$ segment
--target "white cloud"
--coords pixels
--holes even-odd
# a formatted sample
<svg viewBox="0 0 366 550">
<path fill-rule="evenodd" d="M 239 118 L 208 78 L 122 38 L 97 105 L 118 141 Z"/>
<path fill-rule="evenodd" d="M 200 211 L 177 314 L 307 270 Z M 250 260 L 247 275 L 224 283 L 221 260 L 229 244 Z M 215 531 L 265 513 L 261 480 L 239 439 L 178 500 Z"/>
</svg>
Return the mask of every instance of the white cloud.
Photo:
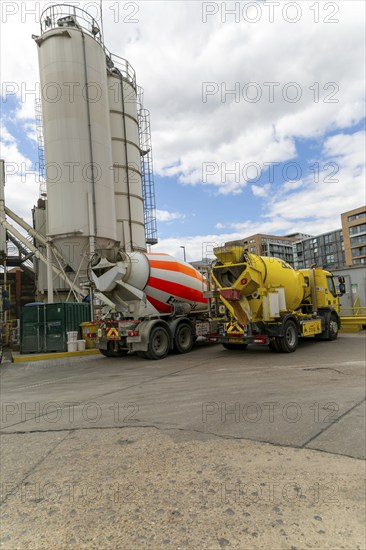
<svg viewBox="0 0 366 550">
<path fill-rule="evenodd" d="M 35 122 L 28 122 L 23 124 L 23 126 L 27 136 L 27 138 L 37 145 L 38 145 L 37 130 Z"/>
<path fill-rule="evenodd" d="M 254 196 L 258 197 L 267 198 L 270 191 L 271 185 L 269 184 L 265 184 L 261 186 L 256 185 L 252 185 L 251 188 L 252 192 Z"/>
<path fill-rule="evenodd" d="M 31 223 L 31 209 L 38 197 L 39 193 L 39 180 L 37 172 L 32 169 L 32 161 L 19 151 L 19 145 L 16 139 L 8 130 L 6 126 L 2 124 L 0 132 L 0 158 L 5 159 L 5 197 L 7 206 L 12 210 L 25 219 L 29 223 Z"/>
<path fill-rule="evenodd" d="M 353 134 L 338 134 L 331 137 L 326 140 L 323 147 L 324 163 L 320 168 L 318 173 L 314 173 L 305 180 L 299 191 L 269 199 L 267 218 L 274 218 L 278 216 L 290 220 L 296 220 L 300 223 L 305 220 L 303 231 L 308 232 L 306 219 L 312 217 L 324 224 L 324 220 L 332 221 L 332 225 L 337 224 L 336 228 L 340 226 L 339 213 L 350 210 L 365 203 L 365 133 L 360 131 Z"/>
<path fill-rule="evenodd" d="M 302 17 L 298 23 L 290 24 L 278 15 L 272 25 L 264 14 L 258 23 L 236 22 L 229 15 L 226 23 L 221 23 L 219 14 L 202 23 L 202 2 L 138 2 L 137 24 L 127 22 L 129 12 L 123 4 L 103 0 L 106 45 L 112 51 L 128 59 L 136 70 L 139 82 L 145 89 L 145 102 L 151 113 L 155 172 L 163 176 L 177 176 L 183 185 L 205 185 L 224 195 L 239 194 L 251 180 L 245 167 L 255 162 L 263 169 L 266 163 L 297 159 L 296 140 L 316 139 L 323 147 L 322 158 L 314 160 L 320 163 L 319 181 L 309 178 L 294 182 L 285 182 L 279 195 L 265 197 L 264 186 L 252 185 L 252 192 L 263 199 L 265 211 L 253 215 L 253 221 L 219 219 L 215 228 L 227 233 L 187 238 L 193 259 L 201 256 L 201 242 L 229 240 L 258 232 L 286 232 L 301 231 L 316 233 L 340 226 L 339 213 L 364 203 L 364 138 L 361 132 L 351 137 L 343 131 L 361 120 L 364 114 L 364 81 L 360 66 L 364 66 L 364 2 L 338 2 L 337 25 L 323 22 L 328 13 L 319 2 L 320 22 L 314 23 L 315 11 L 308 8 L 310 3 L 301 3 Z M 38 76 L 37 47 L 30 35 L 39 33 L 39 23 L 29 11 L 50 2 L 19 2 L 17 13 L 2 25 L 2 43 L 1 62 L 2 90 L 21 100 L 16 116 L 20 124 L 33 122 Z M 38 194 L 38 184 L 30 174 L 20 188 L 20 175 L 9 177 L 6 190 L 9 205 L 23 215 L 30 216 L 30 209 Z M 22 154 L 16 140 L 4 129 L 1 155 L 7 162 L 23 162 L 30 168 L 31 160 Z M 251 102 L 245 94 L 249 82 L 258 83 L 262 98 L 256 103 Z M 160 221 L 183 220 L 180 213 L 160 210 Z M 214 83 L 215 93 L 202 102 L 203 83 Z M 204 163 L 211 163 L 219 168 L 202 183 Z M 169 239 L 158 244 L 179 253 L 178 240 Z M 331 183 L 331 165 L 324 170 L 325 162 L 334 162 L 341 167 Z M 302 98 L 292 104 L 288 99 L 298 88 Z M 269 100 L 269 82 L 273 82 L 274 101 Z M 27 127 L 28 138 L 34 140 L 34 128 Z M 224 92 L 237 88 L 238 96 Z M 226 3 L 216 3 L 220 11 Z M 325 138 L 329 130 L 336 134 Z"/>
<path fill-rule="evenodd" d="M 157 221 L 162 222 L 170 222 L 176 220 L 182 220 L 186 218 L 186 215 L 178 212 L 170 212 L 166 210 L 161 210 L 157 209 L 156 212 L 156 217 Z"/>
<path fill-rule="evenodd" d="M 299 179 L 300 180 L 289 181 L 285 182 L 282 187 L 283 192 L 289 192 L 298 189 L 303 186 L 303 180 Z"/>
<path fill-rule="evenodd" d="M 173 2 L 160 5 L 153 2 L 141 4 L 141 41 L 126 46 L 126 54 L 137 68 L 152 115 L 154 143 L 155 167 L 159 175 L 177 175 L 182 183 L 196 185 L 202 182 L 202 164 L 208 162 L 231 168 L 237 161 L 243 166 L 249 162 L 256 162 L 262 166 L 265 162 L 284 161 L 296 157 L 295 138 L 321 138 L 326 131 L 349 126 L 363 118 L 363 77 L 354 59 L 364 59 L 362 22 L 364 6 L 360 2 L 340 3 L 339 24 L 314 23 L 314 12 L 307 7 L 302 7 L 302 18 L 298 24 L 288 24 L 281 17 L 272 25 L 263 18 L 259 23 L 234 22 L 233 16 L 224 24 L 220 24 L 220 15 L 210 19 L 206 25 L 201 23 L 201 4 Z M 220 193 L 231 194 L 239 192 L 246 184 L 245 176 L 227 175 L 220 170 L 207 179 L 206 183 L 217 187 Z M 263 97 L 257 104 L 242 99 L 247 82 L 258 82 Z M 203 82 L 212 83 L 215 93 L 202 102 L 202 86 Z M 294 104 L 282 97 L 290 96 L 297 89 L 287 85 L 295 81 L 302 98 Z M 265 82 L 279 83 L 274 88 L 274 102 L 268 101 L 269 89 Z M 225 93 L 225 88 L 229 90 L 238 89 L 238 97 L 228 93 L 223 104 L 221 91 Z M 164 33 L 156 33 L 156 21 L 164 24 Z M 156 63 L 146 64 L 146 50 Z M 190 34 L 188 41 L 184 21 L 189 21 Z M 118 45 L 110 29 L 109 34 L 112 44 Z M 320 21 L 328 14 L 320 13 Z"/>
<path fill-rule="evenodd" d="M 225 23 L 220 20 L 226 3 L 217 3 L 219 13 L 202 22 L 202 2 L 144 2 L 136 4 L 138 11 L 133 15 L 121 4 L 104 1 L 105 42 L 110 50 L 128 59 L 137 71 L 138 81 L 145 89 L 145 101 L 152 114 L 152 124 L 155 170 L 161 175 L 177 175 L 184 184 L 202 183 L 202 164 L 207 162 L 225 163 L 229 166 L 238 161 L 242 166 L 249 162 L 263 163 L 288 160 L 296 156 L 294 138 L 319 138 L 329 129 L 342 129 L 360 120 L 364 114 L 364 92 L 363 73 L 359 69 L 364 59 L 363 37 L 364 4 L 356 1 L 338 3 L 339 12 L 333 15 L 319 4 L 319 22 L 315 23 L 315 11 L 306 3 L 301 4 L 301 17 L 298 23 L 285 22 L 281 6 L 275 10 L 275 22 L 269 23 L 269 10 L 262 6 L 258 23 L 246 22 L 241 14 L 239 23 L 229 14 Z M 13 83 L 21 94 L 22 102 L 18 117 L 33 118 L 38 76 L 37 47 L 30 36 L 39 32 L 38 22 L 29 11 L 48 2 L 27 2 L 27 12 L 21 9 L 2 26 L 3 44 L 11 44 L 16 35 L 17 48 L 8 48 L 2 55 L 2 75 L 5 82 Z M 224 194 L 237 193 L 247 184 L 245 177 L 227 176 L 226 181 L 221 172 L 206 181 Z M 202 101 L 203 83 L 213 83 L 214 93 Z M 249 102 L 256 90 L 245 86 L 249 83 L 257 83 L 260 99 L 257 103 Z M 337 24 L 323 23 L 327 17 L 340 20 Z M 299 102 L 289 102 L 298 92 Z M 77 2 L 81 7 L 92 2 Z M 240 2 L 240 14 L 246 2 Z M 238 90 L 234 96 L 229 90 Z"/>
<path fill-rule="evenodd" d="M 338 134 L 328 138 L 324 143 L 322 155 L 324 159 L 324 164 L 320 165 L 318 173 L 316 171 L 303 180 L 286 182 L 276 194 L 272 193 L 264 186 L 251 186 L 254 194 L 265 199 L 265 213 L 254 224 L 250 221 L 240 222 L 218 222 L 215 227 L 219 229 L 230 228 L 240 233 L 242 237 L 255 233 L 275 233 L 282 234 L 300 231 L 311 234 L 315 234 L 333 230 L 341 227 L 340 213 L 357 207 L 365 203 L 365 133 L 361 131 L 352 134 Z"/>
</svg>

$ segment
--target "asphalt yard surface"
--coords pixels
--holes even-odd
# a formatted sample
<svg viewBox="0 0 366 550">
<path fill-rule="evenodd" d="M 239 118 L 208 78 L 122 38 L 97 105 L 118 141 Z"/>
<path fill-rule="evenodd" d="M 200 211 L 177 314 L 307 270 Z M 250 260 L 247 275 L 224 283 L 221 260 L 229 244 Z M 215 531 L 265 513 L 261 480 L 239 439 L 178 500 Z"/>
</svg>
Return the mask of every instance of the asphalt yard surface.
<svg viewBox="0 0 366 550">
<path fill-rule="evenodd" d="M 164 361 L 147 361 L 131 354 L 119 360 L 97 356 L 51 360 L 36 363 L 5 364 L 1 367 L 2 415 L 2 485 L 1 548 L 11 550 L 18 548 L 120 548 L 126 549 L 153 548 L 216 549 L 225 547 L 242 549 L 365 548 L 365 461 L 365 339 L 363 334 L 341 335 L 336 342 L 301 341 L 295 354 L 277 354 L 260 347 L 253 347 L 244 352 L 227 351 L 219 346 L 199 345 L 188 355 L 169 355 Z"/>
</svg>

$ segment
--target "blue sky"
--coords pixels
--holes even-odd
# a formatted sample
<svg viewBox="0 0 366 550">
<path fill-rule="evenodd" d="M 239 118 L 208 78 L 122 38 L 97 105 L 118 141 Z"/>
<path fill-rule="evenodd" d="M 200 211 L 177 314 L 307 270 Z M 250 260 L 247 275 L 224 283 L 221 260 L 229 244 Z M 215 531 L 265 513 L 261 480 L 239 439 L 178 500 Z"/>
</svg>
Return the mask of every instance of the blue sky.
<svg viewBox="0 0 366 550">
<path fill-rule="evenodd" d="M 239 2 L 240 9 L 234 17 L 224 13 L 222 3 L 209 2 L 149 2 L 124 3 L 104 2 L 104 41 L 111 52 L 128 59 L 137 72 L 138 83 L 145 89 L 145 105 L 151 113 L 159 242 L 154 249 L 182 256 L 181 245 L 185 245 L 188 260 L 202 257 L 202 242 L 220 243 L 260 231 L 284 235 L 295 231 L 315 234 L 340 228 L 340 212 L 363 205 L 365 200 L 364 167 L 365 130 L 364 75 L 360 69 L 364 64 L 364 4 L 360 2 L 338 2 L 327 8 L 320 1 L 318 14 L 308 8 L 309 3 L 298 3 L 300 11 L 285 10 L 283 1 L 271 20 L 265 2 L 258 2 L 260 17 L 255 23 L 255 11 L 246 11 L 246 2 Z M 37 16 L 28 12 L 35 2 L 19 3 L 17 13 L 2 10 L 1 49 L 2 107 L 1 155 L 6 162 L 26 166 L 29 172 L 23 182 L 20 173 L 10 175 L 7 180 L 6 195 L 9 206 L 30 220 L 30 211 L 38 196 L 38 181 L 30 169 L 37 161 L 34 118 L 34 89 L 38 82 L 37 49 L 30 36 L 39 32 Z M 99 2 L 88 2 L 95 15 Z M 19 93 L 9 93 L 11 83 Z M 253 101 L 254 93 L 260 93 L 260 100 Z M 82 6 L 85 2 L 68 2 Z M 261 175 L 254 181 L 255 171 Z"/>
</svg>

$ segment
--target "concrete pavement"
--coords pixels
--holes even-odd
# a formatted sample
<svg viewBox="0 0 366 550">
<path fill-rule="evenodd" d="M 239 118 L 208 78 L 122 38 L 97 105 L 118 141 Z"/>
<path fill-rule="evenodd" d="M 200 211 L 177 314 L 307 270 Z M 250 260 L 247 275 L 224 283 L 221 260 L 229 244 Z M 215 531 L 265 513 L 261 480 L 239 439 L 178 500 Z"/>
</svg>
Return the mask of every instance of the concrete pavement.
<svg viewBox="0 0 366 550">
<path fill-rule="evenodd" d="M 222 548 L 365 548 L 364 514 L 365 400 L 365 340 L 362 334 L 348 334 L 333 342 L 301 342 L 296 354 L 275 354 L 261 348 L 253 348 L 243 352 L 229 352 L 217 346 L 200 345 L 189 355 L 171 355 L 163 361 L 146 361 L 134 355 L 119 359 L 99 357 L 48 360 L 42 363 L 7 365 L 2 370 L 2 511 L 3 548 Z"/>
</svg>

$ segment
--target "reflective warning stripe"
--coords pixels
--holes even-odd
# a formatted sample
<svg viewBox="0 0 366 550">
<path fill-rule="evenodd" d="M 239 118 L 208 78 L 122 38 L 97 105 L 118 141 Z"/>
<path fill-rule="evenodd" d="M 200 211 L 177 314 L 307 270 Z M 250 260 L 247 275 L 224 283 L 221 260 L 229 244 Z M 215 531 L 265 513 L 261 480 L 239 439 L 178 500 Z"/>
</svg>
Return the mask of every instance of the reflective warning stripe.
<svg viewBox="0 0 366 550">
<path fill-rule="evenodd" d="M 119 337 L 118 329 L 114 327 L 108 327 L 106 331 L 106 335 L 108 339 L 118 339 Z"/>
<path fill-rule="evenodd" d="M 226 330 L 227 334 L 236 335 L 240 335 L 244 334 L 244 330 L 242 326 L 237 323 L 227 323 L 226 328 Z"/>
</svg>

